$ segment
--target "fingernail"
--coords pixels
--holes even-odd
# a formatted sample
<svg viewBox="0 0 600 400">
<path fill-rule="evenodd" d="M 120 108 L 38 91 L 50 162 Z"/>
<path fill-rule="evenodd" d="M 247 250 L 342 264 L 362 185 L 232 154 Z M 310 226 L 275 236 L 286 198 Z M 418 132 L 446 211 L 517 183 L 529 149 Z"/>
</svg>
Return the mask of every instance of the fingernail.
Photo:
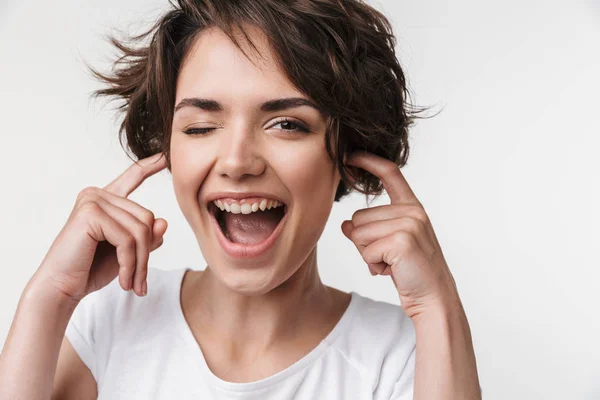
<svg viewBox="0 0 600 400">
<path fill-rule="evenodd" d="M 145 296 L 147 293 L 147 281 L 144 281 L 142 289 L 142 296 Z"/>
<path fill-rule="evenodd" d="M 131 291 L 133 289 L 133 285 L 132 284 L 133 278 L 130 278 L 129 282 L 128 280 L 128 291 Z"/>
</svg>

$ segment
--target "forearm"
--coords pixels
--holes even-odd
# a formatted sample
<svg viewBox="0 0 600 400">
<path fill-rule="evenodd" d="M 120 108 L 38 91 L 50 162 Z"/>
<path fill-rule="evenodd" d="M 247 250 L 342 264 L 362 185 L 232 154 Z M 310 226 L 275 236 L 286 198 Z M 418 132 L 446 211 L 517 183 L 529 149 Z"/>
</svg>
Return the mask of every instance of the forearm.
<svg viewBox="0 0 600 400">
<path fill-rule="evenodd" d="M 480 400 L 481 396 L 475 357 L 470 329 L 463 307 L 457 294 L 454 294 L 436 306 L 433 306 L 413 317 L 416 335 L 416 349 L 414 395 L 415 400 L 435 399 L 440 400 Z"/>
<path fill-rule="evenodd" d="M 68 322 L 75 308 L 74 303 L 61 298 L 42 286 L 37 286 L 32 279 L 28 284 L 21 297 L 10 329 L 0 357 L 0 400 L 24 399 L 33 400 L 50 399 L 60 348 Z"/>
</svg>

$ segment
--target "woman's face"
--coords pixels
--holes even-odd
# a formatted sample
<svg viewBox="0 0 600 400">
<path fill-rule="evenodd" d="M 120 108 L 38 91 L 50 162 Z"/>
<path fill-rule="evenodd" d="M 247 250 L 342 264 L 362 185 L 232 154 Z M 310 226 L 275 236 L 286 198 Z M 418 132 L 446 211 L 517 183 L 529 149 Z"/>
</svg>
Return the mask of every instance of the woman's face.
<svg viewBox="0 0 600 400">
<path fill-rule="evenodd" d="M 293 86 L 277 68 L 273 54 L 261 32 L 255 29 L 249 31 L 263 58 L 257 58 L 248 46 L 245 51 L 257 65 L 253 65 L 220 29 L 212 28 L 202 32 L 193 44 L 178 76 L 175 106 L 184 99 L 195 98 L 209 99 L 220 104 L 201 107 L 191 105 L 178 108 L 174 115 L 170 147 L 171 155 L 171 169 L 176 197 L 182 211 L 195 234 L 203 255 L 213 273 L 233 291 L 248 294 L 261 294 L 269 291 L 286 281 L 302 266 L 316 261 L 315 247 L 329 216 L 340 177 L 326 151 L 325 140 L 326 118 L 320 111 L 306 104 L 283 109 L 261 109 L 261 104 L 275 99 L 292 98 L 309 99 Z M 262 192 L 283 200 L 288 209 L 277 240 L 268 250 L 256 256 L 243 258 L 230 255 L 221 245 L 209 209 L 208 198 L 220 192 Z M 202 134 L 185 134 L 188 129 L 211 128 Z M 310 132 L 301 131 L 304 125 Z"/>
</svg>

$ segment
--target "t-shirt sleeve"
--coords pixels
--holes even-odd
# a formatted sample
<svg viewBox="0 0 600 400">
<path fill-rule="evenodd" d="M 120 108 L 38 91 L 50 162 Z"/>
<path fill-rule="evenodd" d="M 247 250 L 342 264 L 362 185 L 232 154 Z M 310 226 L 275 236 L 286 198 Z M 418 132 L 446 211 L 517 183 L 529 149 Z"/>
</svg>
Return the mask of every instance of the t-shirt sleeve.
<svg viewBox="0 0 600 400">
<path fill-rule="evenodd" d="M 390 400 L 413 400 L 414 384 L 415 368 L 416 344 L 412 350 L 400 375 L 400 376 L 394 385 L 393 391 Z"/>
<path fill-rule="evenodd" d="M 97 382 L 97 376 L 96 357 L 94 349 L 94 307 L 94 301 L 97 300 L 96 291 L 83 298 L 76 307 L 70 319 L 65 332 L 65 335 L 83 362 L 90 370 Z"/>
</svg>

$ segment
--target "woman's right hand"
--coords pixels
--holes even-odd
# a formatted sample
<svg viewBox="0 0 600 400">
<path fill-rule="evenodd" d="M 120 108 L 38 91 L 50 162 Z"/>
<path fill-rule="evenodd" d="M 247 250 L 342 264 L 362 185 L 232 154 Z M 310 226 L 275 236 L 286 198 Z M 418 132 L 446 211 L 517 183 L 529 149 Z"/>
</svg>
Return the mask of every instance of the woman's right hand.
<svg viewBox="0 0 600 400">
<path fill-rule="evenodd" d="M 104 287 L 118 275 L 120 286 L 125 290 L 132 288 L 139 297 L 145 295 L 149 253 L 162 245 L 164 234 L 167 228 L 167 220 L 156 218 L 152 212 L 127 198 L 143 181 L 166 167 L 166 160 L 163 154 L 159 153 L 134 163 L 111 183 L 104 188 L 90 187 L 83 189 L 79 194 L 74 207 L 65 225 L 59 233 L 32 279 L 39 285 L 71 300 L 78 302 L 88 294 Z"/>
</svg>

